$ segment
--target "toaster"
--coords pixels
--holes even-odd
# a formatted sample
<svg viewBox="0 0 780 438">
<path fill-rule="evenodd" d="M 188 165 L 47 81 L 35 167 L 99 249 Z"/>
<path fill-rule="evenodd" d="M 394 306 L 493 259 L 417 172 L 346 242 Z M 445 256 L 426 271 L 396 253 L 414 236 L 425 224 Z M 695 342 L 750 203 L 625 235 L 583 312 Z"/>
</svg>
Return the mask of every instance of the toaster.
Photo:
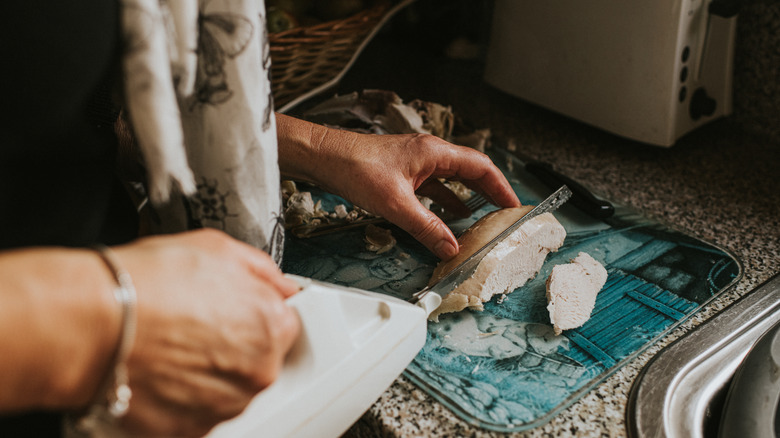
<svg viewBox="0 0 780 438">
<path fill-rule="evenodd" d="M 702 125 L 731 114 L 734 46 L 739 0 L 495 0 L 484 77 L 487 83 L 514 96 L 618 135 L 644 143 L 668 147 L 676 143 L 679 138 Z"/>
</svg>

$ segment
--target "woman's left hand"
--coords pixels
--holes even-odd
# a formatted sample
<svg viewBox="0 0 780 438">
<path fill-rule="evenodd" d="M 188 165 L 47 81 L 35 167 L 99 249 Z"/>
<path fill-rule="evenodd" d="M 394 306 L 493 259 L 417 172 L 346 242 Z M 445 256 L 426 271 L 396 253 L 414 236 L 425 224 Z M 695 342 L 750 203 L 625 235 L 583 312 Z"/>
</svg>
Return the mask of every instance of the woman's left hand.
<svg viewBox="0 0 780 438">
<path fill-rule="evenodd" d="M 439 257 L 446 260 L 455 256 L 459 250 L 456 238 L 442 220 L 418 201 L 416 194 L 428 197 L 449 211 L 465 217 L 470 213 L 465 206 L 438 178 L 460 181 L 499 207 L 519 207 L 520 202 L 505 177 L 486 155 L 470 148 L 453 145 L 435 136 L 424 134 L 382 135 L 368 135 L 328 128 L 279 114 L 277 118 L 279 141 L 279 160 L 282 173 L 287 177 L 315 183 L 326 190 L 341 196 L 353 203 L 396 224 L 422 243 Z"/>
</svg>

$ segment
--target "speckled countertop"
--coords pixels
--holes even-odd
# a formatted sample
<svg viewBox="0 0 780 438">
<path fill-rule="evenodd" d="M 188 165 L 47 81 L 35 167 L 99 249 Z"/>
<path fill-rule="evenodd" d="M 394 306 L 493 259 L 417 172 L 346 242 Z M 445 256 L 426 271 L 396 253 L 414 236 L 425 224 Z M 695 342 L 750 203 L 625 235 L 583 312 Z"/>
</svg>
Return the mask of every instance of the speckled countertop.
<svg viewBox="0 0 780 438">
<path fill-rule="evenodd" d="M 780 145 L 746 133 L 732 120 L 726 119 L 712 123 L 689 135 L 668 149 L 644 145 L 622 139 L 530 105 L 495 90 L 483 82 L 481 62 L 457 61 L 434 55 L 422 42 L 404 43 L 390 35 L 380 35 L 371 44 L 334 92 L 342 93 L 369 88 L 393 89 L 406 101 L 418 98 L 450 105 L 456 114 L 479 128 L 488 127 L 496 134 L 514 139 L 526 155 L 552 163 L 556 169 L 585 184 L 599 194 L 731 251 L 744 264 L 744 276 L 740 282 L 664 339 L 614 374 L 544 426 L 522 433 L 504 434 L 483 430 L 467 424 L 405 378 L 400 377 L 344 436 L 350 437 L 376 437 L 609 436 L 625 436 L 626 405 L 629 391 L 640 370 L 659 349 L 681 336 L 780 271 L 780 189 L 776 186 L 780 173 Z"/>
</svg>

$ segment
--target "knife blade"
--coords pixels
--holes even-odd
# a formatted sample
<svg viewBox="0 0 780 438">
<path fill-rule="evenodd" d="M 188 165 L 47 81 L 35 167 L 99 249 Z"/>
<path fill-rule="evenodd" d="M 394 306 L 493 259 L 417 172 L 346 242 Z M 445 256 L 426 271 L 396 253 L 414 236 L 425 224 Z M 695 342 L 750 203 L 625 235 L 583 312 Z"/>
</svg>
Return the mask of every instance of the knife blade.
<svg viewBox="0 0 780 438">
<path fill-rule="evenodd" d="M 424 308 L 429 314 L 441 304 L 441 299 L 472 276 L 477 267 L 482 260 L 495 246 L 506 238 L 526 222 L 542 214 L 556 210 L 572 196 L 572 191 L 564 184 L 557 190 L 527 213 L 504 230 L 447 274 L 433 284 L 425 287 L 413 295 L 410 302 Z"/>
</svg>

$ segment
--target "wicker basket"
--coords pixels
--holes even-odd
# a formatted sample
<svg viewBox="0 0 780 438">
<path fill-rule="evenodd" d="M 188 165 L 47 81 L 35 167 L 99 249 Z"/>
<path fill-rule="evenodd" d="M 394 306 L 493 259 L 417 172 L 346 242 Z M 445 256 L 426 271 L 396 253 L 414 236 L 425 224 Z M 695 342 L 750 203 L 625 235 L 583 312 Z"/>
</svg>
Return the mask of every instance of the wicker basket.
<svg viewBox="0 0 780 438">
<path fill-rule="evenodd" d="M 269 35 L 272 62 L 271 67 L 271 79 L 275 105 L 280 111 L 284 111 L 285 105 L 327 84 L 344 73 L 363 46 L 387 18 L 395 4 L 389 0 L 378 0 L 370 7 L 350 17 L 306 27 L 300 27 Z"/>
</svg>

